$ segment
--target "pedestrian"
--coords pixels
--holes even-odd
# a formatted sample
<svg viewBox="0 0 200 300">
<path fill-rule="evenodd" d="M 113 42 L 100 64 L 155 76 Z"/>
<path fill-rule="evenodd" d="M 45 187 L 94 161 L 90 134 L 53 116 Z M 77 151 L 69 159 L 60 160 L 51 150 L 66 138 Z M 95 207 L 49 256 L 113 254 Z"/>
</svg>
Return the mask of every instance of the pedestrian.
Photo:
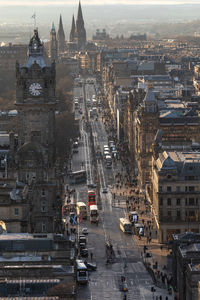
<svg viewBox="0 0 200 300">
<path fill-rule="evenodd" d="M 92 252 L 90 254 L 91 260 L 92 262 L 93 257 L 93 253 Z"/>
<path fill-rule="evenodd" d="M 123 300 L 127 300 L 127 297 L 125 293 L 124 296 Z"/>
<path fill-rule="evenodd" d="M 159 299 L 162 300 L 162 297 L 161 294 Z"/>
<path fill-rule="evenodd" d="M 166 296 L 166 300 L 168 300 L 168 296 Z"/>
</svg>

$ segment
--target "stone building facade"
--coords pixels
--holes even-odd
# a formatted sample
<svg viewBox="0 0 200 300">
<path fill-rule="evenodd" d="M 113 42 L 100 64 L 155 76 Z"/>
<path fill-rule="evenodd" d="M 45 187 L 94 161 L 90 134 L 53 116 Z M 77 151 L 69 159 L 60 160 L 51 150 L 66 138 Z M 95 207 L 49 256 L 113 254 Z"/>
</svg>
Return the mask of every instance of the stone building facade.
<svg viewBox="0 0 200 300">
<path fill-rule="evenodd" d="M 199 178 L 200 170 L 200 152 L 186 151 L 163 151 L 158 154 L 158 156 L 153 157 L 152 166 L 152 172 L 150 192 L 148 195 L 151 202 L 160 243 L 161 242 L 166 242 L 170 241 L 172 234 L 179 233 L 183 233 L 187 231 L 199 232 L 200 208 L 200 176 Z"/>
<path fill-rule="evenodd" d="M 55 67 L 54 63 L 48 66 L 43 57 L 43 45 L 39 38 L 37 30 L 35 30 L 34 35 L 31 39 L 29 45 L 29 55 L 25 66 L 17 65 L 16 75 L 17 79 L 16 96 L 16 106 L 18 113 L 18 147 L 16 155 L 16 162 L 18 173 L 18 180 L 28 185 L 30 189 L 29 193 L 30 209 L 30 228 L 26 228 L 28 232 L 55 232 L 56 207 L 58 208 L 57 188 L 55 166 L 55 111 L 56 107 L 55 86 Z"/>
<path fill-rule="evenodd" d="M 141 189 L 145 189 L 145 185 L 150 181 L 152 164 L 153 144 L 154 139 L 158 128 L 158 118 L 159 114 L 158 111 L 157 102 L 152 88 L 149 88 L 146 94 L 142 104 L 138 107 L 134 122 L 134 139 L 135 137 L 134 146 L 135 157 L 137 164 L 137 171 Z"/>
</svg>

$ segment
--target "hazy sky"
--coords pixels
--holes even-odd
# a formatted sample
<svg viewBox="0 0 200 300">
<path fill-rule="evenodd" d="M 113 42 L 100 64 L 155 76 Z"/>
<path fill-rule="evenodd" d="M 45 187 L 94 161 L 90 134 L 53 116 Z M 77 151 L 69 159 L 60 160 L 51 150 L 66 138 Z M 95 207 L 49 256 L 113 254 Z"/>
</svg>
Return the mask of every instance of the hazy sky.
<svg viewBox="0 0 200 300">
<path fill-rule="evenodd" d="M 185 4 L 200 4 L 200 0 L 83 0 L 81 1 L 82 5 L 109 5 L 113 4 L 140 5 L 142 4 L 147 5 L 147 4 L 154 5 L 167 5 L 172 4 L 170 5 Z M 74 5 L 78 4 L 78 0 L 0 0 L 0 5 L 3 6 L 7 6 L 12 5 L 10 6 L 19 5 L 33 6 L 46 5 Z"/>
</svg>

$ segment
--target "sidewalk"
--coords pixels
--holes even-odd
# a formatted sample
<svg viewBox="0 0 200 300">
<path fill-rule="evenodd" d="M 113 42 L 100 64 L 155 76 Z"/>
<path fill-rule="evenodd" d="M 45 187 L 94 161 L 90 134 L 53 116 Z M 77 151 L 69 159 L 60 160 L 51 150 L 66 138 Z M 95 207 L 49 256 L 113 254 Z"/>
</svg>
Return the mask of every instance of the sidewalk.
<svg viewBox="0 0 200 300">
<path fill-rule="evenodd" d="M 153 220 L 151 211 L 147 202 L 145 202 L 144 197 L 138 192 L 137 187 L 126 187 L 122 184 L 118 185 L 118 189 L 116 185 L 111 189 L 112 197 L 112 205 L 115 207 L 123 208 L 127 213 L 132 210 L 137 211 L 138 215 L 138 223 L 144 224 L 145 229 L 144 233 L 144 237 L 140 237 L 134 234 L 134 239 L 138 247 L 138 251 L 140 251 L 141 257 L 145 266 L 152 277 L 156 286 L 160 288 L 165 290 L 164 294 L 168 295 L 168 289 L 171 285 L 172 275 L 168 267 L 168 259 L 167 257 L 170 253 L 166 245 L 159 243 L 157 237 L 157 232 L 153 225 Z M 173 299 L 172 296 L 169 295 L 169 299 Z"/>
</svg>

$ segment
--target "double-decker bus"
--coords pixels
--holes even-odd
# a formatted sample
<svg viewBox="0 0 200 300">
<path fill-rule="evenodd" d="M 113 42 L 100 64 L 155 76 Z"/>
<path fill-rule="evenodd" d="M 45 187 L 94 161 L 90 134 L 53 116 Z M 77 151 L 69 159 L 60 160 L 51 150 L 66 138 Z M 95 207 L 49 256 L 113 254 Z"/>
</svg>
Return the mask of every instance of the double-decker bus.
<svg viewBox="0 0 200 300">
<path fill-rule="evenodd" d="M 77 202 L 76 211 L 77 209 L 77 216 L 78 216 L 82 215 L 80 216 L 84 219 L 87 219 L 87 208 L 85 203 L 83 202 Z"/>
<path fill-rule="evenodd" d="M 97 205 L 91 205 L 90 208 L 90 222 L 93 223 L 98 223 L 99 220 L 98 211 Z"/>
<path fill-rule="evenodd" d="M 120 218 L 120 228 L 123 232 L 128 233 L 132 233 L 132 225 L 128 219 L 124 218 Z"/>
<path fill-rule="evenodd" d="M 96 192 L 93 190 L 88 190 L 88 206 L 92 205 L 96 205 Z"/>
<path fill-rule="evenodd" d="M 81 171 L 71 172 L 69 175 L 69 181 L 68 179 L 69 184 L 74 185 L 72 184 L 77 184 L 86 183 L 87 178 L 86 171 L 84 170 L 79 170 Z"/>
</svg>

